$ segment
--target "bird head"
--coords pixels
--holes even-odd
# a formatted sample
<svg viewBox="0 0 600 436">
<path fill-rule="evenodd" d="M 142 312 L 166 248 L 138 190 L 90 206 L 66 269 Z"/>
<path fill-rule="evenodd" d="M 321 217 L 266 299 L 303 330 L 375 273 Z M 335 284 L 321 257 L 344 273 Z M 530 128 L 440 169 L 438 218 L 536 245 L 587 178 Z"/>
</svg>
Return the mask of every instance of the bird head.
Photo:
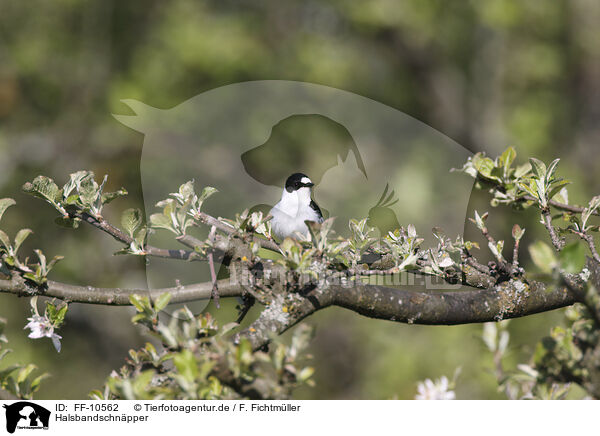
<svg viewBox="0 0 600 436">
<path fill-rule="evenodd" d="M 314 184 L 309 177 L 302 173 L 294 173 L 286 180 L 284 192 L 284 196 L 296 196 L 301 203 L 309 203 L 311 198 L 311 190 Z"/>
</svg>

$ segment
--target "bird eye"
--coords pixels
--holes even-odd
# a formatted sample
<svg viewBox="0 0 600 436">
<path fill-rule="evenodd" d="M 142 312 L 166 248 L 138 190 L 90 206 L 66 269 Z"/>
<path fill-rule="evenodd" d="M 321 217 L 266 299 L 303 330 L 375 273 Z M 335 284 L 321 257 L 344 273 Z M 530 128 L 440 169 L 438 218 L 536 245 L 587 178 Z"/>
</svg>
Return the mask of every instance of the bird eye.
<svg viewBox="0 0 600 436">
<path fill-rule="evenodd" d="M 301 186 L 300 182 L 295 182 L 295 185 L 294 185 L 296 189 L 300 188 Z"/>
</svg>

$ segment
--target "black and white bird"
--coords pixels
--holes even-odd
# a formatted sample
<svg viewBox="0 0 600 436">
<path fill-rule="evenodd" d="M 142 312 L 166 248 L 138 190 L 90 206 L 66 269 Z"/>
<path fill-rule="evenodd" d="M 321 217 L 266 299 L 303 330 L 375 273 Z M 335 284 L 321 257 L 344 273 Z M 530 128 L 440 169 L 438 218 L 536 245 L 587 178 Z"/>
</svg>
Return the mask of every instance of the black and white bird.
<svg viewBox="0 0 600 436">
<path fill-rule="evenodd" d="M 311 221 L 319 223 L 323 223 L 323 217 L 319 207 L 311 197 L 311 190 L 314 184 L 305 174 L 299 173 L 294 173 L 286 180 L 281 199 L 270 211 L 272 217 L 271 224 L 274 235 L 280 238 L 294 237 L 296 232 L 304 235 L 308 235 L 308 228 L 304 221 Z"/>
</svg>

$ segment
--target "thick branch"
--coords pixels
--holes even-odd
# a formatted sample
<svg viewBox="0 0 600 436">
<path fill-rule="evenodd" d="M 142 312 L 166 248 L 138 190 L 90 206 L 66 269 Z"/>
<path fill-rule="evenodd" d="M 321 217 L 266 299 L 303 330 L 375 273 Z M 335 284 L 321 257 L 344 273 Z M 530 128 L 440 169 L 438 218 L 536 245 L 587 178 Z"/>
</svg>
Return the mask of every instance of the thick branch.
<svg viewBox="0 0 600 436">
<path fill-rule="evenodd" d="M 511 280 L 489 289 L 448 292 L 434 291 L 413 291 L 389 288 L 378 286 L 357 284 L 353 289 L 340 286 L 332 288 L 334 295 L 333 304 L 349 309 L 368 317 L 412 324 L 441 325 L 450 325 L 496 321 L 509 318 L 515 318 L 552 310 L 571 305 L 579 301 L 576 295 L 565 288 L 559 288 L 549 292 L 543 284 L 535 281 L 528 285 L 521 281 Z"/>
<path fill-rule="evenodd" d="M 262 312 L 258 319 L 239 334 L 249 338 L 254 349 L 259 349 L 268 343 L 272 336 L 281 334 L 318 310 L 331 306 L 340 306 L 368 317 L 410 324 L 439 325 L 452 325 L 489 322 L 505 319 L 522 317 L 571 305 L 580 301 L 579 294 L 562 287 L 548 292 L 543 283 L 535 282 L 527 284 L 519 280 L 510 280 L 489 289 L 461 291 L 413 291 L 358 283 L 350 287 L 339 285 L 333 285 L 321 291 L 315 291 L 304 297 L 285 313 L 276 304 L 269 307 Z"/>
<path fill-rule="evenodd" d="M 295 302 L 287 311 L 283 311 L 280 304 L 271 304 L 262 311 L 260 315 L 250 326 L 239 333 L 237 337 L 243 336 L 250 340 L 253 349 L 257 350 L 268 344 L 273 337 L 281 334 L 315 312 L 331 305 L 333 301 L 333 294 L 330 292 L 315 292 L 303 297 L 297 295 L 299 301 Z"/>
</svg>

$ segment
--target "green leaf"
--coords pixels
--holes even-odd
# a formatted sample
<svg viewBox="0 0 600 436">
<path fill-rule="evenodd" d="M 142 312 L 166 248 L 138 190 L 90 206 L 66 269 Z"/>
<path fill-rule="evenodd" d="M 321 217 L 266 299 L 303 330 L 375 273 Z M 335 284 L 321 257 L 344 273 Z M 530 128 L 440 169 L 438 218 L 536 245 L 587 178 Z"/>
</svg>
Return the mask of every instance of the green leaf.
<svg viewBox="0 0 600 436">
<path fill-rule="evenodd" d="M 558 163 L 559 163 L 560 159 L 556 158 L 558 159 L 553 160 L 548 167 L 546 175 L 546 181 L 548 182 L 553 179 Z"/>
<path fill-rule="evenodd" d="M 25 381 L 30 374 L 36 369 L 37 369 L 36 365 L 32 364 L 28 364 L 28 365 L 21 369 L 18 374 L 17 379 L 17 383 L 19 384 Z"/>
<path fill-rule="evenodd" d="M 535 158 L 530 158 L 529 160 L 534 174 L 538 179 L 543 180 L 545 179 L 547 171 L 546 168 L 545 164 L 541 161 Z"/>
<path fill-rule="evenodd" d="M 587 222 L 592 214 L 600 207 L 600 196 L 596 196 L 591 199 L 591 200 L 588 206 L 584 210 L 582 214 L 582 227 L 585 231 L 586 230 Z"/>
<path fill-rule="evenodd" d="M 39 388 L 40 385 L 43 380 L 49 377 L 50 377 L 50 375 L 46 373 L 44 373 L 37 377 L 31 382 L 31 386 L 30 387 L 32 392 L 36 392 Z"/>
<path fill-rule="evenodd" d="M 189 199 L 190 197 L 194 195 L 194 182 L 195 181 L 191 180 L 179 186 L 179 193 L 181 198 L 181 202 L 183 203 Z"/>
<path fill-rule="evenodd" d="M 216 188 L 208 186 L 210 187 L 208 187 L 203 188 L 199 198 L 201 202 L 207 199 L 218 191 Z"/>
<path fill-rule="evenodd" d="M 105 400 L 103 392 L 102 392 L 99 390 L 92 390 L 88 395 L 91 399 L 96 400 Z"/>
<path fill-rule="evenodd" d="M 32 183 L 26 183 L 23 187 L 24 191 L 40 198 L 44 199 L 52 204 L 56 204 L 59 199 L 59 195 L 60 191 L 57 185 L 52 179 L 45 176 L 40 175 L 35 178 Z"/>
<path fill-rule="evenodd" d="M 131 208 L 124 211 L 121 218 L 121 223 L 125 231 L 132 237 L 134 236 L 135 232 L 142 222 L 141 211 L 135 208 Z"/>
<path fill-rule="evenodd" d="M 78 195 L 71 196 L 71 194 L 79 185 L 82 179 L 88 175 L 89 171 L 84 170 L 78 171 L 70 174 L 70 180 L 63 187 L 63 199 L 67 200 L 67 202 L 71 202 L 68 199 L 72 197 L 78 198 Z"/>
<path fill-rule="evenodd" d="M 55 255 L 48 264 L 46 269 L 46 273 L 49 273 L 54 266 L 57 262 L 64 259 L 64 256 L 59 255 Z"/>
<path fill-rule="evenodd" d="M 548 197 L 548 198 L 552 199 L 560 193 L 563 188 L 567 185 L 571 183 L 571 181 L 567 180 L 562 180 L 553 184 L 552 187 L 549 192 Z M 565 203 L 564 198 L 561 198 L 561 202 Z"/>
<path fill-rule="evenodd" d="M 101 200 L 103 204 L 107 204 L 114 200 L 115 199 L 128 195 L 128 191 L 124 188 L 123 187 L 118 190 L 119 191 L 103 193 L 101 197 L 102 200 Z"/>
<path fill-rule="evenodd" d="M 239 343 L 236 350 L 236 359 L 240 364 L 245 366 L 250 364 L 252 361 L 252 346 L 247 338 L 242 338 Z"/>
<path fill-rule="evenodd" d="M 497 181 L 502 181 L 496 176 L 492 175 L 492 171 L 496 168 L 493 160 L 487 157 L 475 155 L 472 160 L 474 166 L 477 170 L 480 175 L 486 178 L 491 179 Z"/>
<path fill-rule="evenodd" d="M 5 231 L 0 230 L 0 241 L 7 251 L 11 250 L 12 247 L 9 236 L 4 232 Z"/>
<path fill-rule="evenodd" d="M 298 373 L 297 377 L 298 381 L 303 382 L 307 381 L 314 373 L 314 371 L 315 371 L 313 367 L 305 367 Z"/>
<path fill-rule="evenodd" d="M 46 278 L 37 274 L 31 273 L 27 273 L 23 274 L 23 277 L 30 280 L 35 283 L 39 285 L 40 285 L 44 284 L 47 280 Z"/>
<path fill-rule="evenodd" d="M 47 301 L 46 304 L 46 313 L 48 317 L 50 320 L 51 321 L 55 318 L 57 313 L 57 309 L 53 302 Z"/>
<path fill-rule="evenodd" d="M 195 380 L 198 375 L 198 368 L 196 360 L 193 354 L 190 350 L 186 349 L 181 352 L 175 355 L 173 362 L 177 370 L 187 381 L 192 382 Z"/>
<path fill-rule="evenodd" d="M 516 157 L 517 154 L 515 149 L 511 146 L 512 147 L 509 147 L 504 151 L 500 157 L 500 162 L 503 167 L 505 171 L 506 176 L 506 172 Z"/>
<path fill-rule="evenodd" d="M 205 381 L 209 375 L 216 364 L 216 362 L 210 361 L 206 362 L 204 362 L 200 367 L 199 373 L 198 375 L 198 379 L 201 380 Z"/>
<path fill-rule="evenodd" d="M 161 228 L 169 230 L 175 233 L 175 229 L 173 227 L 173 223 L 171 218 L 167 216 L 162 213 L 157 213 L 150 216 L 150 222 L 152 227 L 157 228 Z"/>
<path fill-rule="evenodd" d="M 147 315 L 144 313 L 138 313 L 131 318 L 131 322 L 134 324 L 136 324 L 141 321 L 147 319 Z"/>
<path fill-rule="evenodd" d="M 40 266 L 43 273 L 47 272 L 46 271 L 46 257 L 41 250 L 37 249 L 34 250 L 34 251 L 37 255 L 39 259 Z"/>
<path fill-rule="evenodd" d="M 135 240 L 138 246 L 140 247 L 144 247 L 146 243 L 146 237 L 147 229 L 146 227 L 142 227 L 137 233 L 135 236 Z"/>
<path fill-rule="evenodd" d="M 481 217 L 479 214 L 477 210 L 476 209 L 474 213 L 475 219 L 469 219 L 474 223 L 475 223 L 477 227 L 481 230 L 485 228 L 485 222 L 489 216 L 487 211 Z"/>
<path fill-rule="evenodd" d="M 64 303 L 58 305 L 58 306 L 51 302 L 46 302 L 46 310 L 49 318 L 52 323 L 56 328 L 60 327 L 63 323 L 68 309 L 68 304 Z"/>
<path fill-rule="evenodd" d="M 11 198 L 2 198 L 4 199 L 0 199 L 0 220 L 7 209 L 9 207 L 16 204 L 15 200 Z"/>
<path fill-rule="evenodd" d="M 488 245 L 489 248 L 492 253 L 499 261 L 503 259 L 502 253 L 504 245 L 504 240 L 499 240 L 501 241 L 497 241 L 496 245 L 495 245 L 490 242 L 489 241 Z"/>
<path fill-rule="evenodd" d="M 144 393 L 148 387 L 153 378 L 156 373 L 152 370 L 148 370 L 141 372 L 140 376 L 137 376 L 133 382 L 132 388 L 136 395 L 136 398 L 139 398 L 144 395 Z"/>
<path fill-rule="evenodd" d="M 144 312 L 144 305 L 142 299 L 143 298 L 136 294 L 131 294 L 133 295 L 130 295 L 129 299 L 131 303 L 136 309 L 139 312 Z"/>
<path fill-rule="evenodd" d="M 586 250 L 582 243 L 576 241 L 565 246 L 559 255 L 561 267 L 565 272 L 572 274 L 579 273 L 584 267 L 586 259 Z"/>
<path fill-rule="evenodd" d="M 160 295 L 154 304 L 154 309 L 158 312 L 164 309 L 169 303 L 172 297 L 172 294 L 168 293 L 163 293 L 165 294 Z"/>
<path fill-rule="evenodd" d="M 21 367 L 17 364 L 14 364 L 0 370 L 0 380 L 7 377 L 9 375 Z"/>
<path fill-rule="evenodd" d="M 81 203 L 85 206 L 89 208 L 93 206 L 96 199 L 98 195 L 98 186 L 94 179 L 94 172 L 89 172 L 85 176 L 80 182 L 78 188 Z"/>
<path fill-rule="evenodd" d="M 28 236 L 34 232 L 30 229 L 20 229 L 15 238 L 14 252 L 16 253 L 21 245 Z"/>
<path fill-rule="evenodd" d="M 515 170 L 514 177 L 518 179 L 524 176 L 531 171 L 531 164 L 529 163 L 525 163 L 525 164 L 517 166 Z"/>
<path fill-rule="evenodd" d="M 568 191 L 566 187 L 562 187 L 559 191 L 555 193 L 550 198 L 560 203 L 565 204 L 569 204 L 569 196 Z"/>
<path fill-rule="evenodd" d="M 0 352 L 0 361 L 6 357 L 6 355 L 7 355 L 13 351 L 10 349 L 5 349 L 1 351 Z"/>
<path fill-rule="evenodd" d="M 538 268 L 545 273 L 551 273 L 557 262 L 554 251 L 553 252 L 552 248 L 542 241 L 538 241 L 533 244 L 529 246 L 529 251 L 533 261 Z"/>
<path fill-rule="evenodd" d="M 535 180 L 536 186 L 536 194 L 539 200 L 541 208 L 542 207 L 546 207 L 547 203 L 547 196 L 546 185 L 544 181 L 540 179 L 536 179 L 538 180 Z"/>
</svg>

